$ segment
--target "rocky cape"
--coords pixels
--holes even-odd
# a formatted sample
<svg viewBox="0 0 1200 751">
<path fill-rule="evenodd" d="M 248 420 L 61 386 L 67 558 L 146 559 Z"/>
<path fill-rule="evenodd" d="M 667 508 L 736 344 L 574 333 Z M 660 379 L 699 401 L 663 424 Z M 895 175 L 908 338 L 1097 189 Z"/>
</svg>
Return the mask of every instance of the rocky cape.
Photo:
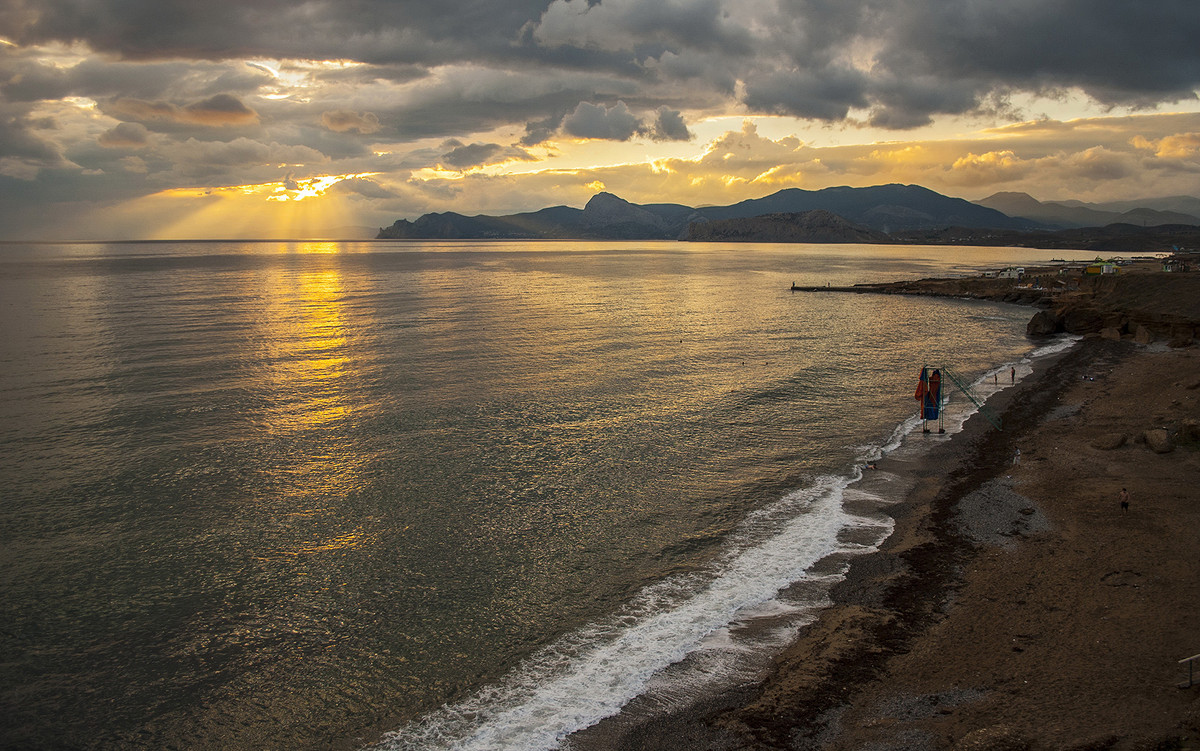
<svg viewBox="0 0 1200 751">
<path fill-rule="evenodd" d="M 1067 333 L 1082 335 L 1097 334 L 1110 339 L 1131 339 L 1143 344 L 1161 340 L 1173 347 L 1188 346 L 1200 336 L 1200 271 L 1164 272 L 1162 260 L 1142 260 L 1126 264 L 1116 275 L 1086 275 L 1077 267 L 1055 267 L 1029 268 L 1021 280 L 976 276 L 952 279 L 941 278 L 899 282 L 862 284 L 849 287 L 793 287 L 795 291 L 897 294 L 981 299 L 1031 305 L 1040 308 L 1027 325 L 1027 333 L 1033 337 Z M 1200 268 L 1200 253 L 1181 253 L 1171 259 L 1175 268 Z"/>
</svg>

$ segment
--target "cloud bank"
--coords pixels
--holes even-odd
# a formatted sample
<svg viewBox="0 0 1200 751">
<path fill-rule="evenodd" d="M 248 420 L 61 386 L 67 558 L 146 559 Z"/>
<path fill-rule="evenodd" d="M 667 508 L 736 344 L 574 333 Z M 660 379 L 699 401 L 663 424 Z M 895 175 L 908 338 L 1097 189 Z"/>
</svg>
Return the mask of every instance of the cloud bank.
<svg viewBox="0 0 1200 751">
<path fill-rule="evenodd" d="M 735 126 L 721 143 L 697 143 L 701 126 L 715 117 L 788 118 L 804 129 L 885 132 L 894 140 L 954 117 L 998 125 L 982 143 L 916 145 L 902 160 L 892 148 L 874 149 L 889 159 L 846 161 L 837 149 L 805 161 L 788 152 L 753 176 L 695 174 L 696 185 L 708 185 L 707 203 L 741 199 L 730 189 L 890 178 L 968 191 L 1023 185 L 1086 195 L 1100 181 L 1125 181 L 1127 192 L 1159 178 L 1164 189 L 1194 192 L 1195 127 L 1166 132 L 1151 120 L 1163 111 L 1196 111 L 1200 75 L 1200 4 L 1186 0 L 1016 0 L 1000 3 L 977 0 L 661 0 L 448 0 L 435 4 L 406 0 L 311 0 L 301 4 L 262 0 L 163 0 L 150 4 L 111 0 L 12 0 L 0 6 L 0 191 L 14 220 L 32 205 L 74 205 L 98 199 L 129 200 L 183 187 L 258 184 L 320 174 L 377 174 L 379 190 L 345 191 L 350 208 L 375 223 L 436 208 L 535 209 L 571 176 L 570 197 L 586 199 L 585 185 L 610 181 L 625 168 L 563 169 L 564 158 L 605 144 L 667 149 L 688 143 L 708 154 L 748 135 Z M 1086 106 L 1148 127 L 1120 138 L 1113 121 L 1096 130 L 1028 108 L 1034 100 Z M 1036 130 L 1002 130 L 1003 125 L 1055 120 L 1061 130 L 1061 154 L 1043 153 Z M 674 157 L 642 160 L 653 185 L 687 165 Z M 917 153 L 943 160 L 918 171 Z"/>
</svg>

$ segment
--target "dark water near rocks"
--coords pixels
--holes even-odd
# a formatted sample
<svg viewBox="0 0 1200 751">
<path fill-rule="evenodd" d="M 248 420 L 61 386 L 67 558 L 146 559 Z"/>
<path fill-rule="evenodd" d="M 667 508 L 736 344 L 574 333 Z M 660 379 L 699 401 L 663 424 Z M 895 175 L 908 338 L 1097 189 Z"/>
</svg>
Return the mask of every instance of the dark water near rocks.
<svg viewBox="0 0 1200 751">
<path fill-rule="evenodd" d="M 784 633 L 821 599 L 813 563 L 838 550 L 866 549 L 888 531 L 885 522 L 846 511 L 842 491 L 863 462 L 896 440 L 898 426 L 916 414 L 912 394 L 921 364 L 946 364 L 973 378 L 1028 354 L 1027 309 L 965 301 L 789 293 L 790 283 L 835 285 L 952 273 L 1040 258 L 1032 250 L 699 244 L 151 243 L 141 245 L 0 245 L 0 729 L 0 746 L 118 748 L 353 748 L 386 739 L 389 748 L 551 749 L 566 732 L 591 724 L 645 690 L 690 690 L 663 669 L 690 653 L 727 665 L 745 647 L 734 626 L 754 616 L 775 619 Z M 814 582 L 810 601 L 782 601 L 775 593 L 807 578 Z"/>
</svg>

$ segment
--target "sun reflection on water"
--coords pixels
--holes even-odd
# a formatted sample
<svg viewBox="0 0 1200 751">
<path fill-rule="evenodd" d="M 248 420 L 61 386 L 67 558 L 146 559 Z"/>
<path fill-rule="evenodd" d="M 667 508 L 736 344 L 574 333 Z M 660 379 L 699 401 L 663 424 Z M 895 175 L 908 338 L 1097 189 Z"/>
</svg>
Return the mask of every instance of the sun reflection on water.
<svg viewBox="0 0 1200 751">
<path fill-rule="evenodd" d="M 281 451 L 291 454 L 301 447 L 302 460 L 288 462 L 279 475 L 284 513 L 278 520 L 283 532 L 263 557 L 277 559 L 346 552 L 373 538 L 361 525 L 361 519 L 347 518 L 342 500 L 359 488 L 368 457 L 353 436 L 359 408 L 353 393 L 358 380 L 343 300 L 346 296 L 345 282 L 338 264 L 321 261 L 318 265 L 284 266 L 274 270 L 267 284 L 265 358 L 275 392 L 273 408 L 266 415 L 264 428 Z M 337 243 L 305 243 L 295 249 L 304 255 L 338 253 Z"/>
</svg>

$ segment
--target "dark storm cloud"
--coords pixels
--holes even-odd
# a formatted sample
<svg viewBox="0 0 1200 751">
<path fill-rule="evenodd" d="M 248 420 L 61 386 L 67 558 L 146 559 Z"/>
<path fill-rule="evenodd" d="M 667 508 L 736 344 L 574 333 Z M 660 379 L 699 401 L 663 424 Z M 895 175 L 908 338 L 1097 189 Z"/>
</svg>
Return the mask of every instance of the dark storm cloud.
<svg viewBox="0 0 1200 751">
<path fill-rule="evenodd" d="M 397 193 L 368 178 L 353 178 L 341 181 L 331 188 L 334 192 L 358 195 L 368 198 L 381 199 L 393 198 Z"/>
<path fill-rule="evenodd" d="M 950 81 L 963 77 L 979 81 L 981 86 L 1036 90 L 1078 86 L 1100 102 L 1112 104 L 1146 104 L 1192 97 L 1200 81 L 1200 4 L 1190 0 L 1160 0 L 1132 3 L 1121 0 L 1069 0 L 1000 2 L 977 0 L 909 0 L 881 18 L 890 30 L 882 35 L 888 44 L 880 56 L 880 64 L 894 75 L 921 75 Z"/>
<path fill-rule="evenodd" d="M 451 149 L 441 156 L 439 163 L 444 167 L 449 167 L 460 171 L 475 167 L 512 160 L 521 161 L 534 161 L 533 157 L 521 148 L 506 147 L 493 143 L 480 143 L 464 144 L 456 140 L 452 140 L 445 143 L 443 147 Z"/>
<path fill-rule="evenodd" d="M 626 141 L 636 136 L 643 136 L 655 141 L 688 141 L 692 136 L 681 113 L 666 106 L 661 106 L 646 118 L 636 116 L 622 100 L 611 106 L 582 102 L 561 121 L 561 133 L 575 138 L 601 140 Z"/>
<path fill-rule="evenodd" d="M 40 60 L 29 54 L 20 54 L 0 48 L 0 92 L 9 102 L 27 102 L 58 99 L 69 96 L 83 96 L 98 99 L 116 97 L 151 99 L 167 97 L 204 98 L 218 94 L 243 94 L 255 91 L 273 80 L 265 71 L 240 63 L 217 63 L 176 61 L 147 63 L 120 62 L 90 57 L 69 66 L 52 61 Z"/>
<path fill-rule="evenodd" d="M 663 106 L 659 108 L 649 134 L 653 140 L 666 141 L 683 141 L 690 140 L 693 136 L 687 126 L 681 113 Z"/>
<path fill-rule="evenodd" d="M 444 143 L 451 150 L 443 154 L 441 160 L 442 164 L 460 170 L 488 163 L 496 154 L 503 150 L 502 146 L 498 144 L 473 143 L 468 145 L 455 141 Z"/>
<path fill-rule="evenodd" d="M 540 144 L 551 138 L 557 131 L 563 119 L 562 115 L 549 117 L 535 122 L 526 122 L 525 127 L 525 135 L 519 141 L 520 145 L 528 147 Z"/>
<path fill-rule="evenodd" d="M 162 101 L 153 102 L 130 98 L 120 99 L 112 103 L 108 112 L 119 119 L 146 123 L 158 123 L 192 125 L 207 127 L 240 126 L 258 123 L 258 114 L 235 97 L 227 94 L 219 94 L 207 99 L 182 106 Z"/>
<path fill-rule="evenodd" d="M 322 113 L 321 120 L 323 126 L 331 131 L 342 133 L 351 131 L 361 134 L 370 134 L 380 130 L 380 123 L 378 118 L 374 113 L 368 112 L 361 113 L 344 110 L 331 110 Z"/>
<path fill-rule="evenodd" d="M 820 71 L 804 70 L 779 71 L 760 76 L 746 85 L 745 103 L 754 110 L 820 120 L 837 120 L 845 118 L 852 107 L 865 107 L 868 103 L 866 92 L 869 81 L 863 73 L 843 67 L 830 67 Z"/>
<path fill-rule="evenodd" d="M 444 60 L 462 56 L 473 40 L 476 51 L 509 47 L 523 25 L 540 15 L 547 0 L 442 0 L 434 4 L 421 0 L 313 0 L 303 3 L 278 0 L 13 0 L 19 8 L 0 14 L 0 34 L 20 44 L 84 41 L 93 49 L 131 59 L 157 59 L 180 57 L 215 60 L 240 57 L 315 59 L 351 59 L 382 63 Z"/>
<path fill-rule="evenodd" d="M 585 139 L 598 139 L 622 141 L 628 140 L 642 128 L 641 122 L 632 114 L 624 102 L 618 102 L 611 107 L 582 101 L 572 113 L 565 118 L 562 124 L 563 131 L 570 136 Z"/>
<path fill-rule="evenodd" d="M 373 109 L 382 124 L 381 133 L 405 140 L 433 137 L 466 136 L 499 127 L 528 122 L 534 117 L 547 121 L 560 121 L 597 91 L 614 92 L 611 102 L 628 93 L 640 108 L 650 103 L 639 98 L 637 87 L 627 81 L 603 73 L 544 70 L 539 72 L 483 70 L 471 68 L 457 68 L 407 87 L 402 98 L 385 95 Z M 523 139 L 522 145 L 532 145 Z"/>
<path fill-rule="evenodd" d="M 871 126 L 901 130 L 923 126 L 929 123 L 933 113 L 962 113 L 980 107 L 981 101 L 978 91 L 969 80 L 948 81 L 930 76 L 915 76 L 900 78 L 882 76 L 871 84 L 873 108 L 870 119 Z"/>
<path fill-rule="evenodd" d="M 50 141 L 39 134 L 38 130 L 46 130 L 48 126 L 53 127 L 52 123 L 38 123 L 21 116 L 7 116 L 0 111 L 0 158 L 9 157 L 36 164 L 47 166 L 57 166 L 63 163 L 63 157 L 57 149 Z"/>
<path fill-rule="evenodd" d="M 139 123 L 122 122 L 99 137 L 98 142 L 103 146 L 111 148 L 138 149 L 145 147 L 149 144 L 149 130 Z"/>
<path fill-rule="evenodd" d="M 832 122 L 864 110 L 874 125 L 899 129 L 920 126 L 936 115 L 972 112 L 1012 92 L 1048 93 L 1077 87 L 1104 104 L 1146 106 L 1194 97 L 1200 78 L 1200 4 L 1192 0 L 867 0 L 766 0 L 736 4 L 729 0 L 445 0 L 434 4 L 419 0 L 207 0 L 8 0 L 0 14 L 0 36 L 20 44 L 78 41 L 111 57 L 71 68 L 31 66 L 0 76 L 0 87 L 11 102 L 68 95 L 180 102 L 221 94 L 244 95 L 269 82 L 271 71 L 223 62 L 245 59 L 355 60 L 369 65 L 312 75 L 327 84 L 413 83 L 442 65 L 559 82 L 540 92 L 503 83 L 492 102 L 459 86 L 434 103 L 400 101 L 392 113 L 373 105 L 382 132 L 408 138 L 472 133 L 503 124 L 531 123 L 523 144 L 537 143 L 553 129 L 532 124 L 559 120 L 571 135 L 620 139 L 655 131 L 613 111 L 575 110 L 578 102 L 625 102 L 635 111 L 649 111 L 668 102 L 676 110 L 685 97 L 693 108 L 714 108 L 737 96 L 750 113 L 779 113 Z M 214 67 L 199 81 L 181 70 L 199 59 Z M 127 61 L 158 61 L 141 69 Z"/>
<path fill-rule="evenodd" d="M 718 0 L 661 0 L 657 2 L 632 2 L 625 0 L 589 3 L 586 12 L 579 1 L 555 0 L 538 19 L 527 26 L 530 38 L 545 48 L 628 50 L 637 58 L 656 57 L 666 50 L 691 49 L 741 57 L 752 56 L 755 51 L 755 35 L 742 21 L 751 19 L 743 14 L 742 7 Z"/>
</svg>

